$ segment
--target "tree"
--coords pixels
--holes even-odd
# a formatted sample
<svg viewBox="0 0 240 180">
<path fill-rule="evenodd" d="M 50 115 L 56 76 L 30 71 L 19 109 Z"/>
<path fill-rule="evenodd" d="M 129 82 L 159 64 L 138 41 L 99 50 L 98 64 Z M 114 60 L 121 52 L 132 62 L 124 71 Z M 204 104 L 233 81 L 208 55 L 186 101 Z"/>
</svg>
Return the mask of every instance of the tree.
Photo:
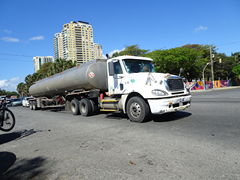
<svg viewBox="0 0 240 180">
<path fill-rule="evenodd" d="M 236 65 L 238 66 L 233 67 L 232 71 L 239 79 L 240 75 L 240 65 Z"/>
<path fill-rule="evenodd" d="M 61 59 L 56 59 L 55 61 L 49 68 L 48 74 L 50 75 L 54 75 L 55 74 L 63 71 L 73 67 L 77 65 L 77 61 L 74 61 L 70 60 L 67 61 L 64 59 L 59 58 Z"/>
<path fill-rule="evenodd" d="M 49 71 L 49 67 L 54 63 L 51 62 L 47 62 L 49 63 L 45 63 L 41 65 L 41 68 L 36 72 L 40 74 L 45 74 Z"/>
<path fill-rule="evenodd" d="M 18 93 L 22 96 L 26 95 L 24 90 L 26 89 L 26 84 L 22 82 L 17 85 L 17 89 Z"/>
<path fill-rule="evenodd" d="M 233 67 L 239 64 L 235 61 L 235 57 L 233 56 L 228 57 L 225 53 L 219 53 L 218 52 L 217 57 L 214 58 L 214 77 L 216 77 L 215 80 L 218 76 L 221 79 L 227 79 L 234 78 L 235 75 L 234 74 L 232 71 Z M 219 59 L 221 59 L 221 63 L 219 63 Z"/>
<path fill-rule="evenodd" d="M 26 76 L 25 79 L 26 84 L 28 88 L 32 85 L 32 75 L 30 74 Z"/>
<path fill-rule="evenodd" d="M 6 97 L 14 96 L 18 96 L 20 95 L 16 92 L 14 91 L 10 92 L 12 91 L 7 91 L 3 89 L 0 89 L 0 95 L 3 96 L 8 96 Z"/>
<path fill-rule="evenodd" d="M 233 52 L 231 56 L 234 57 L 236 62 L 239 63 L 240 63 L 240 52 L 235 52 L 234 54 Z"/>
<path fill-rule="evenodd" d="M 176 47 L 178 48 L 174 48 L 167 50 L 156 50 L 149 53 L 144 56 L 149 57 L 154 60 L 154 65 L 157 72 L 168 73 L 179 75 L 180 69 L 181 68 L 185 69 L 181 75 L 185 77 L 190 81 L 193 79 L 197 78 L 202 77 L 202 69 L 203 65 L 207 63 L 207 61 L 203 56 L 203 52 L 198 50 L 194 48 L 182 47 Z"/>
<path fill-rule="evenodd" d="M 140 45 L 135 45 L 129 46 L 125 45 L 125 49 L 123 51 L 114 53 L 112 56 L 112 58 L 115 57 L 125 55 L 140 56 L 141 56 L 147 53 L 149 50 L 140 49 L 139 46 Z"/>
</svg>

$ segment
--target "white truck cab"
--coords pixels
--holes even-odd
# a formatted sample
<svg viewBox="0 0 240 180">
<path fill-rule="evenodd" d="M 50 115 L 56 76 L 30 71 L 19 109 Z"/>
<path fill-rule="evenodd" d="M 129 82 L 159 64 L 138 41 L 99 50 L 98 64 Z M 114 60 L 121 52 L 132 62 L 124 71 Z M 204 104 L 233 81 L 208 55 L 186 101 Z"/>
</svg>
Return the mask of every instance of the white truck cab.
<svg viewBox="0 0 240 180">
<path fill-rule="evenodd" d="M 156 72 L 152 63 L 153 61 L 152 59 L 144 57 L 128 56 L 120 56 L 107 61 L 109 71 L 108 72 L 108 90 L 110 95 L 121 95 L 121 100 L 124 113 L 125 112 L 133 119 L 138 117 L 141 115 L 141 111 L 148 111 L 154 114 L 162 114 L 167 113 L 174 112 L 178 110 L 183 110 L 191 106 L 191 97 L 190 92 L 186 89 L 183 81 L 181 77 L 167 73 L 156 73 Z M 140 104 L 144 104 L 144 106 L 148 106 L 147 108 L 143 108 Z M 134 99 L 129 104 L 129 100 L 132 98 Z"/>
</svg>

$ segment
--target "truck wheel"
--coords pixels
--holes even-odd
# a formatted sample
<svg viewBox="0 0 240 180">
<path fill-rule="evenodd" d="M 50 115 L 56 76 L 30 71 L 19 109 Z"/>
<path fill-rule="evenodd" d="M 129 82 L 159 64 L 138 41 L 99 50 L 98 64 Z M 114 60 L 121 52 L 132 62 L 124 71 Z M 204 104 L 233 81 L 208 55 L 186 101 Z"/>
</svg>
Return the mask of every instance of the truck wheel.
<svg viewBox="0 0 240 180">
<path fill-rule="evenodd" d="M 98 107 L 96 103 L 92 100 L 90 100 L 90 102 L 92 106 L 92 111 L 91 115 L 94 115 L 98 113 Z"/>
<path fill-rule="evenodd" d="M 79 109 L 82 116 L 87 116 L 92 114 L 92 105 L 89 99 L 84 98 L 84 100 L 83 98 L 80 102 L 80 106 Z"/>
<path fill-rule="evenodd" d="M 30 100 L 29 105 L 30 110 L 33 110 L 33 101 L 31 101 Z"/>
<path fill-rule="evenodd" d="M 73 99 L 71 102 L 71 106 L 70 104 L 71 108 L 71 110 L 73 115 L 79 115 L 79 101 L 77 99 Z"/>
<path fill-rule="evenodd" d="M 32 108 L 33 110 L 37 110 L 37 102 L 35 101 L 33 101 Z"/>
<path fill-rule="evenodd" d="M 149 114 L 149 108 L 148 104 L 141 98 L 136 96 L 131 98 L 130 99 L 127 104 L 127 114 L 130 119 L 130 121 L 134 122 L 138 122 L 140 123 L 147 119 L 147 118 Z"/>
</svg>

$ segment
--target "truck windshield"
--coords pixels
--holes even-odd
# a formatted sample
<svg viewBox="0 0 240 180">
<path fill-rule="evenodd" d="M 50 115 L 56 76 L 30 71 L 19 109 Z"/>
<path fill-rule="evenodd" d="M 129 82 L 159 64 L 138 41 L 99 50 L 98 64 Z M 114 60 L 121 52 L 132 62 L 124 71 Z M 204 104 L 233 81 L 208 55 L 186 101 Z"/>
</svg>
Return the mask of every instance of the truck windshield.
<svg viewBox="0 0 240 180">
<path fill-rule="evenodd" d="M 153 65 L 151 61 L 142 60 L 126 59 L 122 61 L 124 62 L 123 63 L 125 68 L 128 73 L 132 73 L 147 72 L 151 72 L 155 73 L 156 72 Z"/>
</svg>

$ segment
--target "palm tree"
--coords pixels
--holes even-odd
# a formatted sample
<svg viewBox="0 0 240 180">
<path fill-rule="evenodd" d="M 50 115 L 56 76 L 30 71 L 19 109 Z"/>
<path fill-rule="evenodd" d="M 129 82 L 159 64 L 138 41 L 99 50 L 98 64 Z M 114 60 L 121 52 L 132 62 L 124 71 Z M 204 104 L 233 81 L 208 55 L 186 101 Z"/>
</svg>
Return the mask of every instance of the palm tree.
<svg viewBox="0 0 240 180">
<path fill-rule="evenodd" d="M 30 75 L 28 75 L 25 77 L 25 81 L 28 87 L 30 87 L 32 84 L 32 75 L 28 74 Z"/>
<path fill-rule="evenodd" d="M 17 85 L 17 90 L 19 94 L 23 97 L 24 93 L 25 88 L 26 89 L 25 85 L 26 87 L 26 84 L 22 82 Z"/>
<path fill-rule="evenodd" d="M 23 91 L 25 88 L 24 83 L 22 82 L 18 84 L 17 87 L 17 92 L 23 96 Z"/>
</svg>

